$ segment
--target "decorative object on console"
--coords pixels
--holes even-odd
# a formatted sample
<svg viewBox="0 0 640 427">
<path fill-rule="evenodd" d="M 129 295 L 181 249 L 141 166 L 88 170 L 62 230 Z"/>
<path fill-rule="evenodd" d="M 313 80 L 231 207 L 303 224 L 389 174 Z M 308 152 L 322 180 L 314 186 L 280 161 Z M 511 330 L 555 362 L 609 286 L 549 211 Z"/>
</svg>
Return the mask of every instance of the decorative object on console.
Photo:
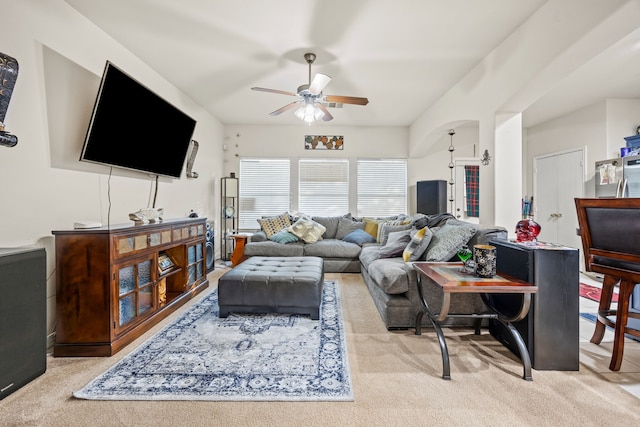
<svg viewBox="0 0 640 427">
<path fill-rule="evenodd" d="M 11 147 L 17 145 L 18 140 L 17 136 L 11 134 L 5 130 L 4 120 L 16 81 L 19 69 L 18 63 L 16 59 L 0 52 L 0 145 Z"/>
<path fill-rule="evenodd" d="M 325 87 L 330 83 L 332 77 L 322 74 L 317 74 L 311 80 L 311 65 L 315 60 L 317 56 L 313 53 L 305 53 L 304 58 L 308 65 L 309 83 L 299 86 L 296 93 L 279 90 L 256 87 L 250 88 L 253 90 L 288 95 L 301 98 L 276 110 L 269 114 L 275 116 L 298 106 L 300 107 L 294 112 L 296 116 L 310 125 L 317 120 L 329 121 L 334 118 L 328 111 L 327 107 L 341 108 L 343 104 L 368 105 L 368 99 L 364 98 L 349 96 L 328 95 L 324 96 L 322 92 Z"/>
<path fill-rule="evenodd" d="M 165 252 L 161 252 L 158 256 L 158 265 L 159 273 L 161 274 L 166 272 L 171 269 L 175 266 L 174 262 L 171 259 Z"/>
<path fill-rule="evenodd" d="M 306 150 L 344 150 L 344 138 L 342 135 L 338 136 L 314 135 L 306 135 L 304 143 Z"/>
<path fill-rule="evenodd" d="M 192 147 L 190 155 L 187 162 L 187 169 L 186 176 L 189 178 L 193 178 L 195 179 L 199 176 L 197 172 L 192 171 L 193 165 L 198 151 L 199 145 L 198 141 L 192 140 L 191 141 Z"/>
<path fill-rule="evenodd" d="M 129 213 L 129 219 L 135 222 L 137 224 L 135 225 L 144 224 L 162 222 L 163 218 L 163 208 L 145 208 L 133 213 Z"/>
<path fill-rule="evenodd" d="M 475 267 L 475 273 L 478 277 L 485 278 L 491 278 L 495 276 L 497 267 L 496 258 L 496 247 L 491 245 L 475 245 L 473 249 L 473 256 Z"/>
<path fill-rule="evenodd" d="M 524 219 L 517 222 L 516 228 L 517 242 L 529 242 L 535 244 L 538 236 L 541 230 L 541 226 L 532 219 Z"/>
</svg>

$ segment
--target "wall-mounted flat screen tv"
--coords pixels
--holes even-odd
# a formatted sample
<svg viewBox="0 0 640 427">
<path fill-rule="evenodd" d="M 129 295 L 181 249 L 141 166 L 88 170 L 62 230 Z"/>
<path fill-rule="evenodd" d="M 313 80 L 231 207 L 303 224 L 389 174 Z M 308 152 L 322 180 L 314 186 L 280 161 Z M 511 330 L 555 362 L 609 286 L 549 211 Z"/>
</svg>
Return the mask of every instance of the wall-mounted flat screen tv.
<svg viewBox="0 0 640 427">
<path fill-rule="evenodd" d="M 80 159 L 80 160 L 139 171 L 154 175 L 176 178 L 180 177 L 194 130 L 196 121 L 141 84 L 107 60 Z"/>
</svg>

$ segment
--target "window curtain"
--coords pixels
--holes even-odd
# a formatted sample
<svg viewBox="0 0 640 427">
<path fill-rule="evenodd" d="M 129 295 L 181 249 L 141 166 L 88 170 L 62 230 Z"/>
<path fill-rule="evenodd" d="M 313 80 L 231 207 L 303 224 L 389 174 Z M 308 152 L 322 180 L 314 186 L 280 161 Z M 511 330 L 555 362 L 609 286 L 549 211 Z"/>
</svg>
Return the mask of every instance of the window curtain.
<svg viewBox="0 0 640 427">
<path fill-rule="evenodd" d="M 467 217 L 479 217 L 479 165 L 465 165 L 465 182 L 466 204 Z"/>
</svg>

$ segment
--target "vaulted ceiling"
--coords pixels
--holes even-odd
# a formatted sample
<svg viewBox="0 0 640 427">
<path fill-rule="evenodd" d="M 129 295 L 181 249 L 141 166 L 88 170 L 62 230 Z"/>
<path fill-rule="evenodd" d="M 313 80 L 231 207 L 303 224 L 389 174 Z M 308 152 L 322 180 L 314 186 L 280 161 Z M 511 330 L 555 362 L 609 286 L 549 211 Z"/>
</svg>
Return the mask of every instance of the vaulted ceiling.
<svg viewBox="0 0 640 427">
<path fill-rule="evenodd" d="M 317 55 L 311 74 L 323 73 L 333 77 L 324 94 L 368 97 L 368 106 L 347 105 L 330 111 L 336 119 L 330 124 L 362 126 L 408 126 L 544 4 L 545 0 L 396 0 L 243 0 L 239 1 L 219 0 L 65 0 L 72 6 L 225 124 L 283 125 L 300 123 L 291 110 L 273 118 L 269 113 L 297 99 L 286 95 L 252 91 L 253 85 L 295 93 L 299 85 L 308 83 L 308 68 L 303 56 L 308 51 Z M 524 123 L 529 126 L 609 97 L 640 98 L 640 55 L 627 54 L 640 40 L 640 31 L 622 40 L 563 81 L 525 112 Z"/>
</svg>

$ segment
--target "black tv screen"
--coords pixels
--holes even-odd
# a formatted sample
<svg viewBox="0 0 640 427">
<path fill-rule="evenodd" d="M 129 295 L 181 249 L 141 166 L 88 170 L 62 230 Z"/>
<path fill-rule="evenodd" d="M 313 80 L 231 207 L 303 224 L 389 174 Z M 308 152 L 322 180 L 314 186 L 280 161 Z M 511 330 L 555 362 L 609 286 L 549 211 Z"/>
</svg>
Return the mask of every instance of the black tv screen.
<svg viewBox="0 0 640 427">
<path fill-rule="evenodd" d="M 196 121 L 126 74 L 111 63 L 107 61 L 86 136 L 80 160 L 139 171 L 174 178 L 180 178 L 184 163 L 195 126 Z"/>
</svg>

